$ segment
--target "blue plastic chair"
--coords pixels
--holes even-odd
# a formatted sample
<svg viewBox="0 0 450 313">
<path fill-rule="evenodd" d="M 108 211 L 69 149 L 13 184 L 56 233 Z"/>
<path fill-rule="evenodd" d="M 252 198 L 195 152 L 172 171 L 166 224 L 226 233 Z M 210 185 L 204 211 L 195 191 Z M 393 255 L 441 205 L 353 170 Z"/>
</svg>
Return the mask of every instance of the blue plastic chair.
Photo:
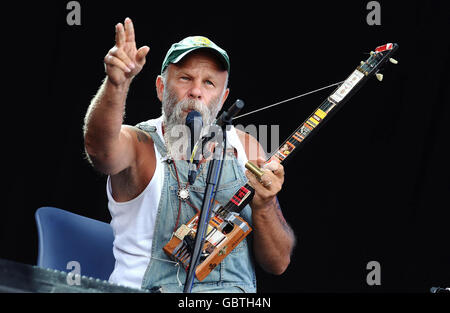
<svg viewBox="0 0 450 313">
<path fill-rule="evenodd" d="M 113 243 L 114 237 L 112 229 L 109 224 L 53 207 L 41 207 L 36 211 L 35 216 L 37 225 L 39 246 L 37 266 L 41 267 L 55 269 L 68 272 L 73 271 L 72 266 L 67 270 L 68 263 L 72 261 L 77 261 L 80 265 L 81 275 L 107 280 L 114 269 L 115 259 L 113 253 Z"/>
</svg>

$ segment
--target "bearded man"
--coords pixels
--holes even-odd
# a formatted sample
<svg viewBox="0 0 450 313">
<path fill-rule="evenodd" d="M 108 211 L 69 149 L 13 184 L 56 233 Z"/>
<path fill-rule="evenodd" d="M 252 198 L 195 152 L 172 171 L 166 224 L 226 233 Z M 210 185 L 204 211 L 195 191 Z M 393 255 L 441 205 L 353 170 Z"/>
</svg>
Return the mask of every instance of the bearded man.
<svg viewBox="0 0 450 313">
<path fill-rule="evenodd" d="M 136 288 L 141 288 L 159 292 L 183 292 L 182 282 L 186 279 L 186 272 L 163 252 L 163 248 L 180 225 L 190 220 L 201 206 L 204 191 L 208 160 L 200 162 L 197 176 L 193 184 L 188 183 L 188 163 L 175 147 L 177 138 L 173 130 L 179 125 L 185 125 L 186 115 L 193 110 L 200 112 L 205 128 L 213 122 L 229 94 L 227 86 L 230 64 L 227 53 L 207 38 L 199 36 L 188 37 L 171 46 L 163 62 L 161 73 L 156 80 L 157 97 L 162 103 L 162 117 L 142 122 L 135 126 L 123 125 L 127 93 L 133 78 L 140 72 L 146 62 L 149 46 L 136 48 L 134 27 L 130 19 L 126 18 L 124 23 L 116 24 L 116 43 L 104 58 L 106 77 L 87 111 L 84 128 L 85 149 L 88 157 L 95 169 L 107 175 L 107 186 L 108 208 L 112 217 L 111 222 L 115 237 L 113 248 L 116 264 L 109 281 Z M 255 259 L 266 272 L 280 275 L 287 269 L 295 242 L 295 236 L 283 217 L 276 195 L 281 189 L 284 179 L 284 171 L 282 165 L 270 163 L 264 166 L 266 158 L 264 150 L 255 138 L 232 127 L 227 132 L 227 153 L 216 198 L 219 203 L 226 204 L 237 190 L 248 182 L 255 188 L 255 194 L 250 204 L 242 210 L 241 215 L 253 228 L 253 232 L 244 240 L 201 282 L 197 281 L 192 285 L 192 292 L 256 292 Z M 265 182 L 259 180 L 243 166 L 249 160 L 266 167 Z M 185 191 L 188 196 L 180 197 L 180 190 Z"/>
</svg>

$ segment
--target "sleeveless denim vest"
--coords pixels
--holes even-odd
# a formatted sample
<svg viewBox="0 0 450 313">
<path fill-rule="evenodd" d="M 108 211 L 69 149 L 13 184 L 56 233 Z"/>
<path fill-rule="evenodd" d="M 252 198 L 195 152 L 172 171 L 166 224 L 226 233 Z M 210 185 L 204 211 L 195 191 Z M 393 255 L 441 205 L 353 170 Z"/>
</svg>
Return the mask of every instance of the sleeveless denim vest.
<svg viewBox="0 0 450 313">
<path fill-rule="evenodd" d="M 167 162 L 167 152 L 164 144 L 157 132 L 155 127 L 143 122 L 135 126 L 145 131 L 152 137 L 154 144 L 161 156 L 164 167 L 164 182 L 155 225 L 150 262 L 145 272 L 141 287 L 150 291 L 182 293 L 187 274 L 184 268 L 170 259 L 162 249 L 170 241 L 177 219 L 179 207 L 179 200 L 177 194 L 178 189 L 177 172 L 180 183 L 183 187 L 187 183 L 188 162 L 183 160 Z M 195 278 L 192 288 L 192 292 L 247 292 L 252 293 L 256 292 L 256 281 L 253 257 L 251 251 L 251 245 L 247 237 L 201 282 Z M 239 165 L 234 153 L 227 153 L 223 166 L 223 170 L 215 200 L 224 205 L 228 202 L 237 190 L 248 181 Z M 206 179 L 209 162 L 204 162 L 200 167 L 194 184 L 190 186 L 190 203 L 200 210 L 206 185 Z M 196 214 L 196 210 L 182 200 L 178 226 L 187 222 Z M 247 205 L 240 213 L 241 217 L 251 225 L 251 208 Z M 176 162 L 176 173 L 173 162 Z"/>
</svg>

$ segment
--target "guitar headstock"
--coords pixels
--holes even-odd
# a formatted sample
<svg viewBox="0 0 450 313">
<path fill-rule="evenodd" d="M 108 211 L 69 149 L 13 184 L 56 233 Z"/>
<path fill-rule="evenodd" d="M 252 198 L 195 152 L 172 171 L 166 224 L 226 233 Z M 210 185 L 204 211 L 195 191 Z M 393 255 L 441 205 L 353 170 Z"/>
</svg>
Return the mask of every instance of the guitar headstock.
<svg viewBox="0 0 450 313">
<path fill-rule="evenodd" d="M 375 75 L 380 82 L 383 78 L 383 74 L 379 73 L 379 71 L 384 64 L 388 61 L 394 64 L 398 64 L 398 61 L 392 58 L 392 56 L 398 48 L 398 44 L 394 43 L 388 43 L 378 47 L 373 51 L 370 52 L 370 57 L 365 61 L 361 61 L 359 68 L 366 76 Z"/>
</svg>

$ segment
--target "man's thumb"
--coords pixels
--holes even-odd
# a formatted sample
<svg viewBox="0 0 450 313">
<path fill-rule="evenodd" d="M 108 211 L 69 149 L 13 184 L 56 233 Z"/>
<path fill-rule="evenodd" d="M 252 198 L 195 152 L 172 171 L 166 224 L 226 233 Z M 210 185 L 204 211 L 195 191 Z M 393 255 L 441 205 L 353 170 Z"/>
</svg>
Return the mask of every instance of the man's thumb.
<svg viewBox="0 0 450 313">
<path fill-rule="evenodd" d="M 148 46 L 141 46 L 143 47 L 139 48 L 136 54 L 136 61 L 139 65 L 143 65 L 145 62 L 146 56 L 148 53 L 150 49 Z"/>
</svg>

